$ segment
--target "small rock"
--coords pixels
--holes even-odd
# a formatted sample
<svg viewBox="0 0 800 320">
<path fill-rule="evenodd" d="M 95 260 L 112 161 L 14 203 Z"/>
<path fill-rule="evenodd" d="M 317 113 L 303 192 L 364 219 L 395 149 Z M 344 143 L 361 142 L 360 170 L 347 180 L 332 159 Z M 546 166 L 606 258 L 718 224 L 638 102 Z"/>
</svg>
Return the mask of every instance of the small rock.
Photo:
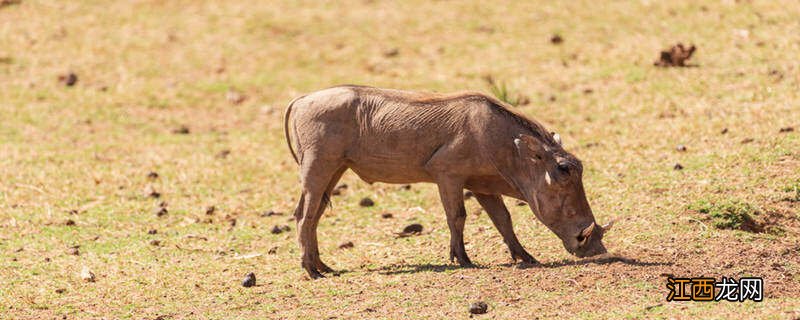
<svg viewBox="0 0 800 320">
<path fill-rule="evenodd" d="M 646 310 L 648 311 L 661 306 L 664 304 L 659 303 L 658 304 L 652 305 L 645 307 L 645 311 Z"/>
<path fill-rule="evenodd" d="M 79 249 L 76 247 L 72 247 L 68 249 L 67 252 L 68 255 L 73 255 L 77 256 L 80 255 Z"/>
<path fill-rule="evenodd" d="M 723 128 L 725 129 L 721 130 L 720 134 L 724 134 L 723 135 L 728 133 L 729 131 L 729 129 L 727 128 Z"/>
<path fill-rule="evenodd" d="M 69 87 L 73 86 L 78 82 L 78 78 L 76 74 L 72 72 L 69 72 L 69 73 L 61 75 L 58 76 L 58 81 L 64 85 Z"/>
<path fill-rule="evenodd" d="M 483 314 L 487 313 L 488 309 L 488 305 L 484 302 L 482 301 L 478 301 L 472 303 L 469 308 L 469 312 L 472 314 Z"/>
<path fill-rule="evenodd" d="M 251 272 L 247 274 L 242 282 L 242 286 L 245 287 L 252 287 L 256 285 L 256 278 L 254 273 L 252 272 Z"/>
<path fill-rule="evenodd" d="M 268 254 L 273 255 L 271 254 L 276 254 L 278 249 L 278 247 L 273 247 L 268 250 Z"/>
<path fill-rule="evenodd" d="M 689 60 L 697 48 L 693 45 L 686 47 L 681 43 L 677 43 L 676 45 L 665 51 L 661 51 L 659 59 L 653 63 L 655 66 L 664 67 L 684 67 L 689 65 L 685 62 Z"/>
<path fill-rule="evenodd" d="M 405 227 L 401 233 L 399 234 L 401 237 L 405 237 L 413 235 L 417 235 L 421 233 L 424 227 L 420 224 L 414 223 L 416 224 L 411 224 Z"/>
<path fill-rule="evenodd" d="M 393 214 L 391 213 L 386 212 L 381 215 L 382 218 L 387 219 L 393 218 Z"/>
<path fill-rule="evenodd" d="M 231 150 L 227 149 L 225 149 L 217 153 L 215 157 L 219 159 L 225 159 L 231 154 Z"/>
<path fill-rule="evenodd" d="M 268 210 L 264 212 L 260 215 L 263 217 L 279 216 L 283 215 L 283 213 L 272 210 Z"/>
<path fill-rule="evenodd" d="M 148 229 L 148 234 L 153 235 L 157 234 L 159 232 L 155 229 L 150 229 L 149 231 Z"/>
<path fill-rule="evenodd" d="M 583 90 L 583 94 L 589 95 L 587 94 L 591 94 L 595 91 L 591 88 L 587 88 Z"/>
<path fill-rule="evenodd" d="M 367 197 L 360 199 L 359 205 L 362 207 L 370 207 L 375 205 L 373 204 L 375 204 L 373 200 Z"/>
<path fill-rule="evenodd" d="M 383 52 L 383 55 L 386 57 L 394 57 L 398 55 L 399 55 L 399 49 L 397 48 L 392 48 Z"/>
<path fill-rule="evenodd" d="M 96 276 L 95 278 L 95 274 L 86 266 L 83 266 L 82 271 L 81 269 L 80 275 L 81 279 L 87 282 L 95 282 Z"/>
<path fill-rule="evenodd" d="M 673 168 L 675 170 L 681 170 L 685 168 L 680 164 L 680 163 L 676 163 Z"/>
<path fill-rule="evenodd" d="M 0 0 L 0 8 L 7 6 L 16 5 L 20 4 L 21 2 L 21 0 Z"/>
<path fill-rule="evenodd" d="M 149 241 L 149 244 L 153 246 L 159 246 L 161 245 L 161 241 L 156 239 L 153 239 Z"/>
<path fill-rule="evenodd" d="M 50 262 L 51 260 L 51 258 L 47 257 L 45 257 L 44 260 L 46 262 Z"/>
<path fill-rule="evenodd" d="M 683 152 L 687 151 L 687 147 L 684 145 L 678 145 L 676 148 L 677 151 L 682 152 Z"/>
<path fill-rule="evenodd" d="M 484 25 L 481 25 L 476 28 L 476 31 L 484 33 L 491 34 L 495 32 L 495 30 L 493 27 Z"/>
<path fill-rule="evenodd" d="M 287 232 L 291 230 L 289 226 L 287 225 L 282 225 L 280 226 L 276 225 L 271 229 L 271 233 L 274 234 L 279 234 L 285 232 Z"/>
<path fill-rule="evenodd" d="M 155 209 L 154 212 L 157 217 L 161 217 L 167 215 L 168 213 L 168 209 L 165 207 L 159 207 Z"/>
<path fill-rule="evenodd" d="M 60 294 L 62 294 L 66 292 L 66 289 L 62 288 L 59 288 L 55 290 L 55 293 Z"/>
<path fill-rule="evenodd" d="M 755 140 L 752 138 L 747 138 L 743 139 L 740 143 L 742 144 L 745 144 L 753 142 Z"/>
<path fill-rule="evenodd" d="M 161 194 L 151 186 L 147 186 L 149 187 L 145 188 L 144 195 L 151 198 L 157 199 L 161 197 Z"/>
<path fill-rule="evenodd" d="M 551 36 L 550 41 L 551 43 L 556 45 L 559 44 L 563 43 L 563 39 L 559 34 L 555 34 Z"/>
<path fill-rule="evenodd" d="M 464 200 L 470 199 L 475 196 L 473 192 L 468 190 L 469 191 L 464 192 L 463 198 L 466 199 Z"/>
<path fill-rule="evenodd" d="M 213 215 L 215 213 L 216 209 L 216 207 L 214 206 L 208 206 L 205 211 L 205 214 L 208 215 Z"/>
<path fill-rule="evenodd" d="M 172 132 L 174 134 L 188 134 L 190 133 L 190 129 L 189 127 L 185 125 L 182 125 L 177 128 L 173 129 Z"/>
<path fill-rule="evenodd" d="M 64 224 L 67 226 L 72 226 L 76 225 L 75 221 L 71 219 L 67 219 Z"/>
<path fill-rule="evenodd" d="M 779 129 L 779 133 L 793 132 L 794 130 L 794 128 L 790 126 L 786 127 L 784 127 Z"/>
<path fill-rule="evenodd" d="M 246 100 L 247 96 L 235 90 L 232 89 L 227 91 L 226 96 L 226 100 L 230 103 L 236 105 L 240 104 Z"/>
<path fill-rule="evenodd" d="M 153 180 L 158 178 L 159 176 L 158 172 L 152 171 L 147 174 L 147 178 Z"/>
<path fill-rule="evenodd" d="M 352 241 L 349 241 L 342 243 L 338 246 L 340 250 L 341 249 L 347 249 L 352 248 L 354 247 L 354 243 Z"/>
</svg>

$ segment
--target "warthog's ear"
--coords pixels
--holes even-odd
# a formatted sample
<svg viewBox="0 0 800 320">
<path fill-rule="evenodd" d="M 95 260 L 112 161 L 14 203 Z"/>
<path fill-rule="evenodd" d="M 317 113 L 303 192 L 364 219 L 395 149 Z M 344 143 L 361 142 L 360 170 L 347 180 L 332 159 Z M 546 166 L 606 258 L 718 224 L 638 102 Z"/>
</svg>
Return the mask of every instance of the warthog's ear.
<svg viewBox="0 0 800 320">
<path fill-rule="evenodd" d="M 541 160 L 543 155 L 545 151 L 541 143 L 536 139 L 529 135 L 520 135 L 518 138 L 514 139 L 514 143 L 520 156 L 531 158 L 533 160 Z"/>
</svg>

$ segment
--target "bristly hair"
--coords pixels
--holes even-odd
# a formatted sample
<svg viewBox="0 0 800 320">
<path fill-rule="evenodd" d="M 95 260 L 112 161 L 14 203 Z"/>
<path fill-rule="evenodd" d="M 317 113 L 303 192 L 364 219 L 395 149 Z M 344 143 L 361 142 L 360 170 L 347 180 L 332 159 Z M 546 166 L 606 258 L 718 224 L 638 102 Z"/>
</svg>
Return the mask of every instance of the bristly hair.
<svg viewBox="0 0 800 320">
<path fill-rule="evenodd" d="M 494 110 L 518 124 L 529 131 L 536 138 L 549 145 L 558 145 L 552 135 L 539 123 L 515 111 L 511 110 L 510 106 L 492 96 L 477 92 L 463 92 L 451 94 L 429 93 L 416 92 L 388 89 L 383 89 L 367 86 L 348 84 L 335 87 L 348 87 L 358 91 L 372 91 L 381 90 L 384 97 L 392 97 L 385 95 L 387 91 L 403 92 L 407 94 L 415 95 L 417 99 L 415 102 L 420 103 L 430 103 L 432 104 L 461 99 L 471 99 L 480 101 L 489 104 Z"/>
<path fill-rule="evenodd" d="M 526 117 L 526 116 L 512 110 L 502 102 L 492 97 L 484 95 L 480 95 L 487 99 L 489 104 L 493 107 L 494 110 L 516 122 L 516 123 L 529 130 L 533 136 L 550 145 L 556 145 L 558 144 L 553 137 L 544 127 L 544 126 L 537 122 Z"/>
</svg>

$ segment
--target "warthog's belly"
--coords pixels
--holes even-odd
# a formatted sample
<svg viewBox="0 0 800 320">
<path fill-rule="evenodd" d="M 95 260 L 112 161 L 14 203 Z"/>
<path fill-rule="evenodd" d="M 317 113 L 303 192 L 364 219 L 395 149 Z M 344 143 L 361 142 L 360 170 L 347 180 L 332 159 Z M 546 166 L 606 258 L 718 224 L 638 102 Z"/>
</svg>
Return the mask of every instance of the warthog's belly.
<svg viewBox="0 0 800 320">
<path fill-rule="evenodd" d="M 400 162 L 394 159 L 380 158 L 369 157 L 373 159 L 352 159 L 347 162 L 348 167 L 352 170 L 364 181 L 370 183 L 378 182 L 402 184 L 422 182 L 432 182 L 430 175 L 420 166 L 416 164 Z"/>
</svg>

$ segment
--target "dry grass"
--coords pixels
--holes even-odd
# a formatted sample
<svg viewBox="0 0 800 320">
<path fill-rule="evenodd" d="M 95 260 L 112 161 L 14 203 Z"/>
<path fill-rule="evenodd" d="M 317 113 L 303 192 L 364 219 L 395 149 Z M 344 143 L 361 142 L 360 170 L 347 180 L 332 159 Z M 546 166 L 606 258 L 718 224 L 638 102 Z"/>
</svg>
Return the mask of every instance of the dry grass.
<svg viewBox="0 0 800 320">
<path fill-rule="evenodd" d="M 234 3 L 230 1 L 24 1 L 0 7 L 0 317 L 5 318 L 327 318 L 466 318 L 469 303 L 480 298 L 489 304 L 488 317 L 672 318 L 701 317 L 795 318 L 800 316 L 800 207 L 785 190 L 798 181 L 800 168 L 800 62 L 800 6 L 794 1 L 731 1 L 702 4 L 692 1 L 588 2 L 521 2 L 383 1 Z M 545 266 L 521 270 L 511 265 L 502 241 L 474 200 L 468 202 L 467 249 L 479 269 L 460 269 L 446 262 L 448 233 L 434 187 L 422 184 L 405 191 L 394 185 L 367 185 L 348 172 L 344 180 L 350 187 L 322 220 L 319 230 L 324 261 L 345 272 L 338 276 L 310 282 L 301 270 L 293 232 L 271 235 L 273 225 L 289 224 L 288 214 L 262 217 L 262 211 L 291 212 L 298 192 L 296 168 L 284 145 L 280 120 L 284 104 L 300 93 L 343 83 L 435 91 L 487 90 L 486 74 L 532 100 L 518 109 L 557 131 L 586 165 L 585 183 L 598 220 L 621 219 L 605 241 L 610 250 L 631 259 L 613 262 L 571 258 L 526 207 L 513 206 L 514 225 L 522 242 Z M 761 303 L 666 303 L 665 276 L 764 276 L 767 298 Z M 687 206 L 699 201 L 748 203 L 764 212 L 756 218 L 782 227 L 783 233 L 756 233 L 718 229 Z M 697 44 L 693 68 L 657 68 L 652 65 L 659 52 L 678 41 Z M 398 239 L 393 234 L 412 221 L 425 225 L 425 235 Z M 259 286 L 245 289 L 238 284 L 247 272 L 255 272 Z M 65 87 L 57 77 L 72 71 L 79 77 L 75 86 Z M 85 265 L 97 275 L 96 283 L 83 282 L 78 275 Z M 363 209 L 356 204 L 363 195 L 376 199 L 377 206 Z M 169 214 L 157 218 L 153 210 L 166 201 Z M 247 96 L 240 104 L 230 102 L 231 90 Z M 550 44 L 555 32 L 565 39 L 560 45 Z M 354 242 L 353 249 L 337 249 L 345 240 Z M 161 193 L 159 200 L 145 195 L 152 188 Z M 190 134 L 171 133 L 183 124 Z M 218 208 L 212 216 L 204 213 L 211 204 Z M 385 210 L 394 214 L 392 220 L 379 217 Z M 679 143 L 687 146 L 686 153 L 674 150 Z M 796 131 L 778 133 L 789 125 Z"/>
</svg>

